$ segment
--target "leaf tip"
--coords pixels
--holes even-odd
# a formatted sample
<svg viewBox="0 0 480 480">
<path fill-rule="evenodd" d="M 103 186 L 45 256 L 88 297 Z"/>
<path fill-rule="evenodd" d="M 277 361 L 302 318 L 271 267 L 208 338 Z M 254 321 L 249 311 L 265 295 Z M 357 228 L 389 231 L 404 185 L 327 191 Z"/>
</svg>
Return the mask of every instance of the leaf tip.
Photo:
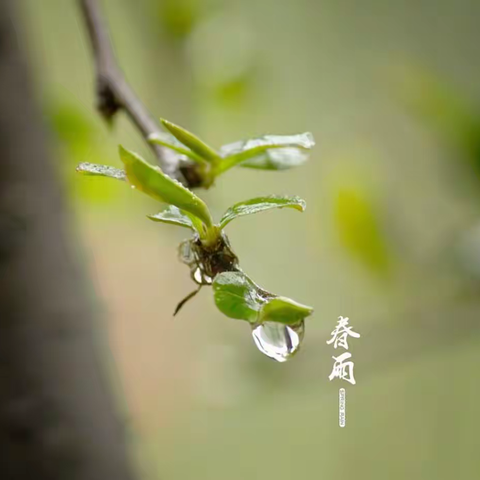
<svg viewBox="0 0 480 480">
<path fill-rule="evenodd" d="M 171 131 L 176 127 L 176 125 L 169 121 L 165 119 L 161 118 L 160 119 L 161 124 L 168 130 Z"/>
<path fill-rule="evenodd" d="M 127 149 L 120 144 L 119 143 L 118 149 L 120 158 L 124 165 L 131 165 L 136 159 L 140 159 L 139 155 Z"/>
<path fill-rule="evenodd" d="M 307 204 L 305 200 L 301 198 L 298 197 L 297 199 L 298 205 L 298 210 L 302 212 L 304 212 L 306 210 Z"/>
<path fill-rule="evenodd" d="M 88 162 L 83 162 L 79 164 L 78 164 L 76 168 L 75 169 L 76 172 L 82 175 L 90 175 L 92 172 L 92 167 L 95 167 L 95 165 Z"/>
<path fill-rule="evenodd" d="M 305 140 L 306 138 L 305 144 L 305 148 L 311 149 L 312 148 L 316 145 L 316 142 L 314 137 L 312 133 L 310 132 L 305 132 Z"/>
<path fill-rule="evenodd" d="M 118 146 L 118 151 L 121 157 L 124 156 L 129 153 L 127 149 L 120 144 Z"/>
<path fill-rule="evenodd" d="M 285 297 L 277 296 L 266 303 L 263 307 L 260 316 L 262 322 L 271 321 L 287 324 L 293 324 L 303 320 L 312 314 L 314 310 L 311 306 L 304 305 L 292 299 Z"/>
</svg>

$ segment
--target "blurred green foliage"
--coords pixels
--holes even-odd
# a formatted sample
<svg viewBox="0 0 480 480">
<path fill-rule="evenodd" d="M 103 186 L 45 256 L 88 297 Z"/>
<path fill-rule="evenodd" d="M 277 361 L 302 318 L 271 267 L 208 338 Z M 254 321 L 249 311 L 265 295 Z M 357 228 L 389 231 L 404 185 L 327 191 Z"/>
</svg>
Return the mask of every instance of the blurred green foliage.
<svg viewBox="0 0 480 480">
<path fill-rule="evenodd" d="M 398 70 L 397 84 L 400 98 L 409 109 L 413 115 L 425 123 L 438 137 L 439 141 L 447 145 L 469 163 L 476 177 L 480 180 L 480 104 L 475 104 L 460 86 L 448 81 L 440 76 L 419 67 L 404 67 Z"/>
<path fill-rule="evenodd" d="M 372 273 L 380 275 L 384 278 L 390 274 L 393 266 L 392 257 L 386 234 L 385 226 L 382 221 L 381 204 L 372 192 L 368 183 L 362 183 L 360 179 L 354 180 L 345 180 L 350 175 L 345 175 L 342 181 L 334 191 L 334 221 L 339 241 L 349 254 L 358 261 Z"/>
<path fill-rule="evenodd" d="M 185 39 L 192 31 L 201 18 L 205 5 L 201 0 L 164 0 L 159 2 L 154 2 L 157 12 L 158 21 L 163 31 L 174 39 Z"/>
<path fill-rule="evenodd" d="M 243 110 L 248 105 L 253 93 L 261 65 L 254 45 L 255 37 L 244 16 L 235 8 L 227 6 L 223 9 L 217 8 L 203 18 L 192 32 L 187 41 L 187 46 L 195 83 L 203 100 L 209 100 L 204 104 L 204 108 L 216 107 L 226 110 Z"/>
</svg>

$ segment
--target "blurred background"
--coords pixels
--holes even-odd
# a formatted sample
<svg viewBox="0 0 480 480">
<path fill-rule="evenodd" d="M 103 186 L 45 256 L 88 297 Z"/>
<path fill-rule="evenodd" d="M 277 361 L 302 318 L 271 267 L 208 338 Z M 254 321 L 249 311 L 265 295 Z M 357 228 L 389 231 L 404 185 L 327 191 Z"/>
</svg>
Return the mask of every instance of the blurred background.
<svg viewBox="0 0 480 480">
<path fill-rule="evenodd" d="M 155 162 L 149 148 L 122 113 L 109 128 L 94 110 L 94 82 L 90 46 L 75 1 L 25 0 L 21 5 L 27 47 L 55 161 L 69 202 L 71 241 L 91 280 L 91 292 L 99 323 L 98 337 L 125 413 L 134 461 L 145 479 L 342 479 L 477 479 L 480 419 L 476 407 L 480 390 L 480 64 L 478 60 L 480 3 L 475 0 L 409 2 L 370 0 L 360 2 L 296 0 L 103 0 L 101 4 L 121 67 L 151 112 L 190 129 L 214 146 L 264 134 L 314 133 L 317 144 L 307 165 L 283 173 L 235 169 L 219 179 L 214 189 L 199 192 L 218 218 L 231 203 L 264 194 L 294 194 L 306 199 L 308 207 L 303 216 L 288 210 L 244 218 L 226 229 L 244 270 L 264 288 L 314 306 L 301 352 L 286 365 L 273 362 L 255 349 L 247 323 L 227 319 L 214 307 L 212 293 L 207 287 L 173 319 L 172 313 L 178 301 L 193 289 L 187 268 L 177 261 L 176 247 L 185 236 L 184 230 L 147 221 L 144 215 L 158 211 L 158 204 L 116 182 L 76 176 L 75 165 L 85 161 L 121 166 L 116 151 L 119 143 Z M 341 314 L 362 337 L 350 343 L 357 385 L 328 380 L 336 351 L 326 343 Z M 338 427 L 338 388 L 347 389 L 347 428 Z"/>
</svg>

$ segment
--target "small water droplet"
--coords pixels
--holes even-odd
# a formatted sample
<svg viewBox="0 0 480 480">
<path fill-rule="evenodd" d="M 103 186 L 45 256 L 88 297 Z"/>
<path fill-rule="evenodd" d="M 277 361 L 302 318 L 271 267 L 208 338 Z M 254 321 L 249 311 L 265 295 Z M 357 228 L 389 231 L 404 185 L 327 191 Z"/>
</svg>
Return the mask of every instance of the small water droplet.
<svg viewBox="0 0 480 480">
<path fill-rule="evenodd" d="M 268 322 L 252 327 L 252 336 L 257 347 L 262 353 L 279 362 L 285 362 L 298 351 L 304 336 L 304 320 L 294 325 L 286 325 L 275 322 Z"/>
<path fill-rule="evenodd" d="M 134 185 L 129 186 L 132 188 L 130 189 L 136 189 L 136 186 Z"/>
<path fill-rule="evenodd" d="M 178 253 L 179 251 L 179 257 L 180 261 L 188 265 L 190 265 L 195 259 L 195 258 L 191 245 L 191 241 L 189 240 L 184 240 L 179 246 Z"/>
<path fill-rule="evenodd" d="M 201 284 L 203 279 L 203 277 L 202 272 L 200 268 L 198 268 L 194 271 L 193 276 L 193 277 L 196 283 Z"/>
</svg>

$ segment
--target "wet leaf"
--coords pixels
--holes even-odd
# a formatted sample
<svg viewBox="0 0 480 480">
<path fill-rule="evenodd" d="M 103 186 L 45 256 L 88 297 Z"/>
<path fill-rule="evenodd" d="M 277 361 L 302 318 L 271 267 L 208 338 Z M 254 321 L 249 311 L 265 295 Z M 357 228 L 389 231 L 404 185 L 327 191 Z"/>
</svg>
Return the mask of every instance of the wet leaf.
<svg viewBox="0 0 480 480">
<path fill-rule="evenodd" d="M 191 191 L 186 188 L 177 181 L 164 174 L 158 167 L 154 167 L 146 162 L 138 155 L 125 149 L 120 145 L 119 150 L 121 159 L 125 166 L 126 173 L 129 183 L 139 190 L 157 200 L 176 206 L 181 209 L 192 214 L 197 217 L 208 226 L 212 226 L 212 219 L 209 211 L 205 203 Z"/>
<path fill-rule="evenodd" d="M 274 322 L 289 325 L 294 325 L 313 313 L 313 308 L 296 302 L 293 300 L 286 297 L 275 297 L 264 304 L 261 310 L 259 320 L 260 323 L 267 322 Z"/>
<path fill-rule="evenodd" d="M 246 275 L 242 272 L 225 272 L 216 276 L 213 283 L 214 298 L 216 306 L 222 313 L 231 318 L 245 320 L 251 322 L 256 322 L 260 311 L 266 299 L 261 294 L 262 292 L 256 284 Z"/>
<path fill-rule="evenodd" d="M 197 163 L 204 164 L 207 162 L 205 160 L 189 149 L 184 147 L 176 138 L 171 135 L 161 132 L 156 133 L 149 134 L 148 141 L 151 143 L 157 144 L 163 146 L 189 158 Z"/>
<path fill-rule="evenodd" d="M 306 207 L 306 202 L 302 199 L 296 196 L 292 197 L 284 196 L 264 196 L 237 203 L 228 209 L 223 216 L 220 222 L 220 227 L 223 228 L 234 219 L 241 216 L 253 214 L 272 209 L 281 208 L 293 208 L 300 211 L 304 211 Z"/>
<path fill-rule="evenodd" d="M 304 163 L 309 158 L 309 152 L 315 143 L 312 133 L 307 132 L 302 134 L 290 135 L 267 135 L 262 137 L 240 141 L 230 144 L 222 146 L 219 153 L 223 159 L 218 168 L 220 173 L 225 171 L 236 165 L 249 168 L 272 170 L 282 170 L 298 166 Z"/>
<path fill-rule="evenodd" d="M 222 273 L 216 276 L 213 283 L 214 297 L 217 308 L 228 317 L 247 321 L 253 324 L 278 323 L 291 326 L 298 325 L 313 312 L 312 308 L 285 297 L 278 297 L 258 287 L 247 275 L 240 271 Z"/>
<path fill-rule="evenodd" d="M 163 119 L 161 121 L 164 127 L 179 141 L 202 159 L 211 162 L 216 162 L 220 160 L 219 154 L 216 151 L 201 140 L 195 135 L 179 126 Z"/>
<path fill-rule="evenodd" d="M 123 181 L 127 179 L 125 171 L 111 166 L 97 164 L 84 162 L 77 165 L 76 171 L 84 175 L 93 176 L 100 176 L 107 177 Z"/>
<path fill-rule="evenodd" d="M 182 227 L 189 228 L 195 231 L 196 229 L 190 217 L 175 206 L 171 205 L 165 209 L 157 214 L 151 215 L 146 216 L 153 221 L 158 222 L 177 225 Z"/>
</svg>

